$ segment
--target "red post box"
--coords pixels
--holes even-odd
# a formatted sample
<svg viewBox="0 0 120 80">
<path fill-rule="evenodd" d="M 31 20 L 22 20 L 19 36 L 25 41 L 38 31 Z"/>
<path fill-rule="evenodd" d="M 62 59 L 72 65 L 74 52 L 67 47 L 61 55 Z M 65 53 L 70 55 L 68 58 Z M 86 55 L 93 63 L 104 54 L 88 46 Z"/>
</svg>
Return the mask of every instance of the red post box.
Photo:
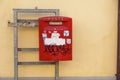
<svg viewBox="0 0 120 80">
<path fill-rule="evenodd" d="M 57 61 L 72 60 L 72 19 L 68 17 L 56 16 L 51 16 L 47 17 L 44 17 L 39 19 L 39 60 L 44 61 Z"/>
</svg>

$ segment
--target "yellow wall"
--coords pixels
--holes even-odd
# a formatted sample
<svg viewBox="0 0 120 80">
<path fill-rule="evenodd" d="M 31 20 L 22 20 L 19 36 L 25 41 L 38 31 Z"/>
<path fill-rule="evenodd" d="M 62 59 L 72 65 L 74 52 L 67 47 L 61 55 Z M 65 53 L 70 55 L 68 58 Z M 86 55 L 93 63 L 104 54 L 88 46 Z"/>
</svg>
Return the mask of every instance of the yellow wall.
<svg viewBox="0 0 120 80">
<path fill-rule="evenodd" d="M 12 9 L 15 8 L 33 8 L 36 6 L 41 9 L 60 9 L 60 12 L 62 16 L 68 16 L 73 18 L 73 59 L 72 61 L 60 62 L 60 76 L 114 76 L 116 72 L 116 68 L 117 40 L 117 7 L 118 1 L 116 0 L 0 0 L 0 77 L 13 77 L 14 71 L 14 61 L 13 54 L 14 56 L 13 49 L 14 45 L 13 44 L 13 28 L 7 26 L 7 21 L 9 20 L 13 21 L 13 13 Z M 55 66 L 51 65 L 33 66 L 35 65 L 31 66 L 19 66 L 19 72 L 20 70 L 19 76 L 23 77 L 27 76 L 28 77 L 53 77 L 54 75 L 54 67 Z M 38 32 L 37 28 L 33 29 L 21 28 L 19 32 L 19 47 L 38 47 Z M 19 55 L 19 61 L 30 61 L 28 60 L 38 61 L 38 52 L 33 52 L 36 54 L 28 53 L 26 52 L 25 54 L 21 52 Z"/>
</svg>

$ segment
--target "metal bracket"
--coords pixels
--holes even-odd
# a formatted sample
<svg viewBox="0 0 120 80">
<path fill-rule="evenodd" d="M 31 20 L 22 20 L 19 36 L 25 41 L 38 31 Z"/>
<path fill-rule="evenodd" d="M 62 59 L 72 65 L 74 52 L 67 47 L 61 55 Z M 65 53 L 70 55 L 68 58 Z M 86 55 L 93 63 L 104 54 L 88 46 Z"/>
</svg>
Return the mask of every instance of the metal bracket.
<svg viewBox="0 0 120 80">
<path fill-rule="evenodd" d="M 8 21 L 8 26 L 11 27 L 37 27 L 38 25 L 38 20 L 29 20 L 17 19 L 17 21 L 12 22 Z M 55 13 L 56 17 L 57 16 L 60 14 L 56 12 L 59 12 L 59 9 L 38 9 L 36 6 L 35 9 L 13 9 L 16 13 L 17 14 L 16 18 L 18 15 L 18 13 Z"/>
<path fill-rule="evenodd" d="M 40 64 L 38 65 L 43 64 L 41 65 L 46 64 L 55 64 L 55 80 L 59 80 L 59 62 L 18 62 L 18 51 L 38 51 L 38 48 L 18 48 L 18 27 L 34 27 L 38 26 L 38 20 L 24 20 L 18 19 L 18 14 L 21 13 L 54 13 L 57 17 L 59 14 L 59 9 L 38 9 L 37 7 L 34 9 L 13 9 L 14 13 L 14 22 L 12 22 L 8 21 L 8 25 L 10 28 L 10 26 L 14 27 L 14 80 L 18 80 L 18 65 L 36 65 Z"/>
<path fill-rule="evenodd" d="M 8 22 L 8 27 L 37 27 L 38 26 L 38 22 L 36 21 L 37 22 L 34 21 L 33 23 L 33 20 L 18 20 L 18 23 L 10 22 Z"/>
</svg>

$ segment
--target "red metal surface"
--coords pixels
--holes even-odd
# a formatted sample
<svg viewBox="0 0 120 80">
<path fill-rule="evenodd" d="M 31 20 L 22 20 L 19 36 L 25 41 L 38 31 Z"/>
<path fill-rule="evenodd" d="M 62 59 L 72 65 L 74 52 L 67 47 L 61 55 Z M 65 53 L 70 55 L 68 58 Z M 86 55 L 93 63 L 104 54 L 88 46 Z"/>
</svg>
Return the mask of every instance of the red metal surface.
<svg viewBox="0 0 120 80">
<path fill-rule="evenodd" d="M 51 16 L 47 17 L 44 17 L 39 19 L 39 60 L 44 61 L 61 61 L 72 60 L 72 19 L 68 17 L 56 16 Z"/>
</svg>

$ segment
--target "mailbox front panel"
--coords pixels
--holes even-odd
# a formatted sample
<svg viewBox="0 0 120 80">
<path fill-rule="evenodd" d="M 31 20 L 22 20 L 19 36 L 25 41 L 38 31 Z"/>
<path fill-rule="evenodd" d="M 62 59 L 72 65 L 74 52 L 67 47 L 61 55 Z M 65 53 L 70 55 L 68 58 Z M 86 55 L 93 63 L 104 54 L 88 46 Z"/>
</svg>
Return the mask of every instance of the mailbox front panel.
<svg viewBox="0 0 120 80">
<path fill-rule="evenodd" d="M 72 19 L 68 17 L 55 16 L 52 16 L 48 17 L 44 17 L 39 19 L 39 60 L 44 61 L 57 61 L 72 60 Z"/>
</svg>

